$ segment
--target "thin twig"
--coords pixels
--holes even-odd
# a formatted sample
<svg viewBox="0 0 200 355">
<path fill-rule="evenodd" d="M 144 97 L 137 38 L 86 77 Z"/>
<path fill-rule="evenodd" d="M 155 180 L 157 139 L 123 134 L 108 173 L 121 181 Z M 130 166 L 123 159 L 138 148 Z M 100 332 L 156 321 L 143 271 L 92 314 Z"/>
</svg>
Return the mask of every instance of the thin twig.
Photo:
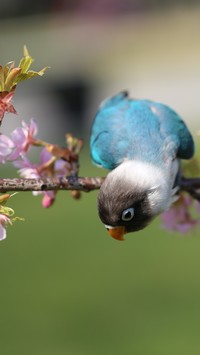
<svg viewBox="0 0 200 355">
<path fill-rule="evenodd" d="M 185 191 L 190 194 L 193 198 L 199 201 L 200 201 L 200 178 L 188 178 L 182 177 L 180 185 L 180 189 L 183 191 Z"/>
</svg>

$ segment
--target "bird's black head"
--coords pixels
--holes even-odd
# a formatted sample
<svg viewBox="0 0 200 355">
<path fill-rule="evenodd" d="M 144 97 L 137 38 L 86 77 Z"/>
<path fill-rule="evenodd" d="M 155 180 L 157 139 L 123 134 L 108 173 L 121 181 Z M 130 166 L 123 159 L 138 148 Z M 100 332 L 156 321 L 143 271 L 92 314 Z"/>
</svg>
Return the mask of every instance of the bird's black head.
<svg viewBox="0 0 200 355">
<path fill-rule="evenodd" d="M 104 183 L 103 183 L 99 192 L 98 199 L 98 210 L 99 216 L 101 220 L 109 231 L 112 236 L 117 239 L 123 239 L 123 234 L 140 230 L 147 226 L 152 219 L 153 218 L 151 209 L 148 198 L 149 194 L 147 191 L 140 189 L 136 186 L 128 184 L 123 180 L 119 179 L 116 181 L 112 181 L 105 179 Z"/>
</svg>

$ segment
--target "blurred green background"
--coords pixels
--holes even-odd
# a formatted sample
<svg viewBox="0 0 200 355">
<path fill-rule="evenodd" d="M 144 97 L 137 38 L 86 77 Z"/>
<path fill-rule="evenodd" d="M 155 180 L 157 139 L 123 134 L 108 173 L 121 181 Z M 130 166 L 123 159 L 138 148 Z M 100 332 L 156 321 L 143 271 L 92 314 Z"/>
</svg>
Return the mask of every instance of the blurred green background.
<svg viewBox="0 0 200 355">
<path fill-rule="evenodd" d="M 96 203 L 97 192 L 85 193 L 80 201 L 73 200 L 68 192 L 60 192 L 55 205 L 47 210 L 42 209 L 40 197 L 32 197 L 30 193 L 20 193 L 13 198 L 10 204 L 16 211 L 17 215 L 25 218 L 25 222 L 15 222 L 13 226 L 8 228 L 8 238 L 0 244 L 1 293 L 0 298 L 0 354 L 5 355 L 143 355 L 195 355 L 200 353 L 200 246 L 199 229 L 187 236 L 167 232 L 161 228 L 159 218 L 143 231 L 127 236 L 126 242 L 117 242 L 109 237 L 97 216 Z M 98 105 L 103 98 L 128 88 L 133 96 L 150 98 L 168 104 L 181 114 L 194 134 L 199 127 L 200 57 L 199 33 L 200 29 L 200 9 L 197 1 L 107 1 L 35 1 L 31 3 L 18 0 L 10 6 L 10 1 L 1 1 L 0 28 L 1 64 L 21 57 L 23 45 L 27 44 L 31 54 L 36 59 L 35 70 L 50 64 L 51 68 L 44 78 L 25 83 L 17 89 L 15 100 L 18 117 L 7 116 L 2 127 L 2 132 L 10 132 L 14 127 L 19 125 L 22 118 L 28 120 L 33 116 L 38 119 L 40 137 L 53 142 L 64 143 L 63 132 L 69 131 L 85 139 L 85 148 L 81 156 L 81 175 L 98 176 L 106 173 L 91 165 L 88 147 L 88 138 L 91 122 Z M 4 171 L 3 176 L 11 173 Z"/>
<path fill-rule="evenodd" d="M 144 231 L 128 235 L 125 242 L 117 242 L 108 236 L 104 227 L 98 219 L 96 208 L 96 192 L 84 193 L 80 201 L 72 200 L 68 192 L 61 192 L 55 205 L 48 210 L 42 210 L 40 197 L 31 197 L 29 193 L 21 193 L 14 198 L 11 205 L 16 208 L 17 214 L 25 217 L 26 222 L 15 222 L 14 226 L 8 228 L 8 239 L 0 244 L 1 295 L 0 324 L 0 346 L 2 354 L 57 355 L 71 354 L 75 355 L 130 354 L 154 355 L 159 354 L 199 354 L 200 350 L 199 332 L 200 328 L 200 283 L 199 279 L 200 261 L 199 255 L 200 241 L 198 235 L 183 236 L 166 232 L 160 226 L 160 220 L 156 221 Z M 84 174 L 97 175 L 98 171 L 84 164 L 82 171 Z"/>
</svg>

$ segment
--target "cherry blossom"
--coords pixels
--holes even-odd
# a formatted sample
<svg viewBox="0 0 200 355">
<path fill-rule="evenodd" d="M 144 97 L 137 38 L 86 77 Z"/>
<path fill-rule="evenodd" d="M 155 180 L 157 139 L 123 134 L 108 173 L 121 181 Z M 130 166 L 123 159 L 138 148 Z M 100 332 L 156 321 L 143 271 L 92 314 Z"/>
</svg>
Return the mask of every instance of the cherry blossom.
<svg viewBox="0 0 200 355">
<path fill-rule="evenodd" d="M 8 137 L 6 135 L 0 134 L 0 163 L 4 163 L 8 160 L 11 153 L 14 147 L 14 144 L 12 140 Z"/>
<path fill-rule="evenodd" d="M 14 145 L 14 148 L 12 153 L 9 158 L 11 160 L 16 160 L 19 156 L 20 154 L 27 153 L 27 152 L 31 146 L 35 141 L 34 137 L 35 137 L 38 131 L 37 125 L 34 119 L 30 119 L 30 124 L 28 124 L 24 121 L 22 121 L 22 127 L 19 127 L 14 130 L 11 135 L 11 138 Z"/>
<path fill-rule="evenodd" d="M 19 173 L 22 177 L 27 178 L 35 178 L 35 179 L 47 177 L 63 177 L 69 175 L 71 171 L 71 164 L 66 161 L 61 159 L 57 159 L 45 148 L 43 148 L 40 154 L 40 159 L 39 163 L 31 163 L 27 156 L 23 155 L 21 160 L 13 161 L 14 166 L 19 167 Z M 57 191 L 44 191 L 42 192 L 33 192 L 34 197 L 35 196 L 43 194 L 42 205 L 45 209 L 49 207 L 54 203 Z"/>
<path fill-rule="evenodd" d="M 200 224 L 200 220 L 199 218 L 197 219 L 192 216 L 192 207 L 195 207 L 193 201 L 192 197 L 189 196 L 182 193 L 178 201 L 172 205 L 170 209 L 162 214 L 161 216 L 162 226 L 169 230 L 184 233 L 190 232 L 193 228 Z M 197 212 L 200 212 L 199 203 L 196 206 Z"/>
</svg>

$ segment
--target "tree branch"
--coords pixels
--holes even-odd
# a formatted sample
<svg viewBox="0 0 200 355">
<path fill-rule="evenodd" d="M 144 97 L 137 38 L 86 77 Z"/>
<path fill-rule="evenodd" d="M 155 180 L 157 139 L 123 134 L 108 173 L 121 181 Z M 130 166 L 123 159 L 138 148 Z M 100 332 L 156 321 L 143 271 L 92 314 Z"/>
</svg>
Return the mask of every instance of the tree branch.
<svg viewBox="0 0 200 355">
<path fill-rule="evenodd" d="M 99 177 L 81 177 L 71 176 L 64 178 L 46 178 L 34 179 L 28 178 L 30 179 L 22 178 L 10 178 L 0 179 L 0 192 L 17 191 L 41 191 L 70 190 L 74 190 L 87 192 L 99 189 L 104 179 L 105 178 Z"/>
<path fill-rule="evenodd" d="M 41 179 L 11 178 L 0 179 L 0 192 L 4 193 L 10 191 L 44 191 L 67 190 L 74 190 L 87 192 L 99 189 L 104 179 L 103 177 L 81 177 L 72 176 L 64 178 L 45 178 Z M 200 178 L 188 178 L 182 177 L 180 185 L 180 190 L 185 191 L 191 195 L 195 199 L 200 200 Z"/>
<path fill-rule="evenodd" d="M 188 178 L 182 177 L 180 185 L 180 189 L 183 191 L 185 191 L 190 194 L 193 198 L 199 201 L 200 201 L 200 178 Z"/>
</svg>

